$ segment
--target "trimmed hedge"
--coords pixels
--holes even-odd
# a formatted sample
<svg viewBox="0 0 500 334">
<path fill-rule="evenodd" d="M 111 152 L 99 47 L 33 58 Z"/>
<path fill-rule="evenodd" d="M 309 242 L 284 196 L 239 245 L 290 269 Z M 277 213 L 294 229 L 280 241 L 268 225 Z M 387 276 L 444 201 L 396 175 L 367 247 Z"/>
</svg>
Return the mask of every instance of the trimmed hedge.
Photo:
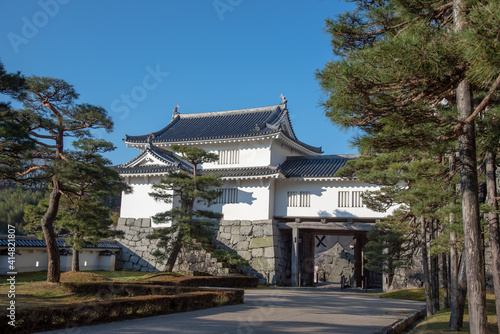
<svg viewBox="0 0 500 334">
<path fill-rule="evenodd" d="M 98 296 L 104 298 L 111 296 L 116 297 L 150 295 L 172 295 L 202 291 L 219 291 L 217 290 L 204 288 L 157 285 L 139 283 L 117 282 L 93 282 L 89 283 L 63 283 L 72 293 L 86 293 Z"/>
<path fill-rule="evenodd" d="M 83 326 L 99 323 L 188 311 L 234 304 L 243 303 L 244 291 L 237 289 L 213 289 L 158 286 L 118 283 L 102 283 L 64 283 L 75 292 L 87 292 L 104 296 L 109 295 L 124 295 L 147 294 L 142 296 L 128 297 L 117 297 L 108 300 L 88 302 L 77 304 L 65 304 L 16 310 L 16 327 L 6 326 L 6 333 L 31 333 L 35 331 L 42 331 Z M 7 311 L 0 311 L 0 317 L 6 319 Z"/>
</svg>

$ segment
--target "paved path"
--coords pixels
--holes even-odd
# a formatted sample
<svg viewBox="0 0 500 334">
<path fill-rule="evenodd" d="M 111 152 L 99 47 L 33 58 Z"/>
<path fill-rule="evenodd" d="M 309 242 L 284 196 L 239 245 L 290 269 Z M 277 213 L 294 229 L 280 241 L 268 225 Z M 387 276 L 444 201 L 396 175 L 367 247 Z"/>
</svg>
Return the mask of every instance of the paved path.
<svg viewBox="0 0 500 334">
<path fill-rule="evenodd" d="M 329 289 L 309 289 L 271 288 L 265 289 L 245 290 L 245 304 L 154 317 L 130 320 L 93 326 L 54 331 L 49 333 L 68 333 L 81 334 L 116 333 L 125 334 L 148 333 L 236 333 L 240 334 L 261 333 L 375 333 L 423 307 L 424 303 L 417 302 L 387 299 L 356 293 L 345 292 Z"/>
</svg>

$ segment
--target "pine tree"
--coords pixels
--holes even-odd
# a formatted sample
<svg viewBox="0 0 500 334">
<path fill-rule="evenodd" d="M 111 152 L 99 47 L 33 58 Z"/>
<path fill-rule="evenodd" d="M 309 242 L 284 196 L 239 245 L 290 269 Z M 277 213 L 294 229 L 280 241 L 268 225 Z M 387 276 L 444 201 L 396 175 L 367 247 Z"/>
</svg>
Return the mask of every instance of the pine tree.
<svg viewBox="0 0 500 334">
<path fill-rule="evenodd" d="M 112 229 L 111 210 L 104 202 L 104 197 L 119 194 L 123 191 L 130 192 L 130 188 L 121 178 L 115 168 L 109 167 L 110 161 L 101 155 L 115 149 L 112 144 L 101 139 L 92 139 L 86 138 L 73 142 L 74 150 L 65 150 L 66 160 L 56 161 L 54 169 L 61 183 L 61 191 L 63 195 L 60 200 L 58 213 L 54 222 L 58 235 L 65 236 L 66 243 L 70 245 L 73 253 L 72 271 L 79 271 L 79 251 L 87 245 L 95 245 L 99 240 L 104 238 L 121 236 L 124 232 Z M 37 206 L 27 206 L 25 218 L 32 222 L 27 228 L 32 234 L 41 231 L 39 222 L 48 205 L 48 198 Z"/>
<path fill-rule="evenodd" d="M 11 106 L 11 101 L 0 101 L 0 180 L 8 178 L 15 172 L 21 172 L 23 168 L 20 157 L 21 155 L 25 160 L 30 158 L 29 152 L 34 148 L 34 143 L 26 133 L 29 123 L 25 121 L 14 121 L 16 113 Z M 24 96 L 23 90 L 25 86 L 25 78 L 19 73 L 6 73 L 4 66 L 0 61 L 0 94 L 7 96 L 11 99 L 17 101 L 21 100 Z"/>
<path fill-rule="evenodd" d="M 213 211 L 196 209 L 195 203 L 202 202 L 209 206 L 220 196 L 220 192 L 213 188 L 222 185 L 219 175 L 209 174 L 199 175 L 198 166 L 202 163 L 217 161 L 218 155 L 207 152 L 200 148 L 173 145 L 172 149 L 180 154 L 182 158 L 191 164 L 192 168 L 190 171 L 181 169 L 169 171 L 167 176 L 154 186 L 154 191 L 149 195 L 157 200 L 169 203 L 179 200 L 180 206 L 153 216 L 154 221 L 158 223 L 172 223 L 171 227 L 154 229 L 149 238 L 158 240 L 156 251 L 152 253 L 158 261 L 166 261 L 165 271 L 172 271 L 181 248 L 191 246 L 194 239 L 207 242 L 211 240 L 212 234 L 210 227 L 214 225 L 216 220 L 220 219 L 222 215 Z"/>
<path fill-rule="evenodd" d="M 470 1 L 463 5 L 461 0 L 447 3 L 440 1 L 369 1 L 359 0 L 355 10 L 327 22 L 327 30 L 331 34 L 334 53 L 342 58 L 327 64 L 317 75 L 329 98 L 325 102 L 326 113 L 335 123 L 345 127 L 358 127 L 364 131 L 376 152 L 400 148 L 427 150 L 431 153 L 437 144 L 460 139 L 463 215 L 466 245 L 467 278 L 471 327 L 478 333 L 485 331 L 484 273 L 476 267 L 483 264 L 480 249 L 478 223 L 477 182 L 473 122 L 479 113 L 484 112 L 500 83 L 500 64 L 498 52 L 491 52 L 499 42 L 498 29 L 498 1 Z M 487 92 L 485 98 L 472 110 L 471 91 L 465 80 Z M 478 68 L 488 70 L 486 75 L 480 75 Z M 445 99 L 455 108 L 450 108 L 442 103 Z M 481 23 L 490 18 L 494 25 Z M 462 100 L 467 95 L 468 101 Z"/>
<path fill-rule="evenodd" d="M 440 240 L 434 237 L 437 231 L 433 224 L 442 216 L 441 210 L 455 200 L 455 194 L 449 187 L 448 168 L 439 161 L 431 159 L 429 155 L 414 150 L 410 153 L 404 149 L 380 154 L 371 157 L 365 156 L 349 162 L 346 168 L 340 171 L 339 176 L 355 176 L 364 182 L 382 185 L 380 190 L 364 194 L 364 203 L 374 211 L 385 212 L 388 208 L 397 204 L 399 208 L 390 215 L 382 222 L 377 224 L 369 234 L 370 241 L 367 245 L 368 252 L 364 255 L 368 258 L 368 266 L 375 268 L 381 268 L 391 276 L 395 269 L 403 265 L 411 263 L 411 257 L 419 251 L 422 257 L 422 266 L 424 273 L 424 284 L 426 288 L 426 298 L 428 302 L 428 315 L 433 314 L 439 307 L 437 303 L 439 291 L 437 275 L 439 271 L 435 262 L 440 253 L 432 251 L 433 245 Z M 366 149 L 368 144 L 361 147 Z"/>
<path fill-rule="evenodd" d="M 73 86 L 63 80 L 46 77 L 39 77 L 33 76 L 26 79 L 22 101 L 25 109 L 16 110 L 12 113 L 11 124 L 6 128 L 19 127 L 14 136 L 8 138 L 9 143 L 15 142 L 19 132 L 24 132 L 23 136 L 28 139 L 31 147 L 24 146 L 19 149 L 8 144 L 8 153 L 0 156 L 3 169 L 2 173 L 4 178 L 14 179 L 18 182 L 30 182 L 40 180 L 46 180 L 49 184 L 50 192 L 48 206 L 41 220 L 41 225 L 47 246 L 48 258 L 47 282 L 58 282 L 60 278 L 60 261 L 53 224 L 58 212 L 60 198 L 63 193 L 63 182 L 59 178 L 57 167 L 60 161 L 71 162 L 71 157 L 65 153 L 66 138 L 71 137 L 79 139 L 92 137 L 90 129 L 102 128 L 111 131 L 113 125 L 104 108 L 87 104 L 77 104 L 78 94 Z"/>
<path fill-rule="evenodd" d="M 480 156 L 484 156 L 486 179 L 487 202 L 484 208 L 486 218 L 488 222 L 488 230 L 490 237 L 490 242 L 492 258 L 493 280 L 495 295 L 495 301 L 497 314 L 500 314 L 500 231 L 498 213 L 497 181 L 496 174 L 498 161 L 497 157 L 500 150 L 500 104 L 497 100 L 495 106 L 487 114 L 479 118 L 477 123 L 478 131 L 478 144 Z M 500 325 L 500 316 L 498 320 L 498 325 Z"/>
</svg>

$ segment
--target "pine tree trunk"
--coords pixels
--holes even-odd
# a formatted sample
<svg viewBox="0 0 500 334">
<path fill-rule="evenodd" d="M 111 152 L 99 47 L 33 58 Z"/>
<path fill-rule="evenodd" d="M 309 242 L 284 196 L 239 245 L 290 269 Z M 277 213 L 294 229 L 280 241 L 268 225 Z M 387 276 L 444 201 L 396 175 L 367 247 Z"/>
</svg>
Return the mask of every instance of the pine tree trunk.
<svg viewBox="0 0 500 334">
<path fill-rule="evenodd" d="M 449 326 L 452 331 L 458 331 L 460 327 L 458 326 L 459 318 L 459 293 L 458 289 L 459 265 L 458 258 L 457 239 L 457 235 L 455 229 L 454 231 L 453 225 L 455 222 L 455 217 L 453 213 L 450 213 L 449 219 L 449 223 L 451 227 L 450 238 L 450 255 L 449 259 L 450 271 L 450 313 Z M 453 151 L 450 156 L 449 165 L 449 169 L 450 177 L 453 177 L 456 168 L 455 163 L 455 154 Z"/>
<path fill-rule="evenodd" d="M 459 138 L 459 151 L 461 171 L 461 180 L 462 202 L 464 233 L 464 250 L 466 266 L 469 313 L 469 318 L 471 333 L 487 333 L 486 290 L 485 283 L 483 254 L 479 210 L 475 141 L 475 134 L 474 123 L 465 125 L 464 132 Z M 457 106 L 460 112 L 461 119 L 467 118 L 472 112 L 472 94 L 471 87 L 467 80 L 463 80 L 459 85 L 457 89 Z"/>
<path fill-rule="evenodd" d="M 449 285 L 449 276 L 448 255 L 442 252 L 441 257 L 442 278 L 443 294 L 443 308 L 448 309 L 450 308 L 450 304 Z"/>
<path fill-rule="evenodd" d="M 450 233 L 450 312 L 450 316 L 449 325 L 451 330 L 455 331 L 459 330 L 459 298 L 459 265 L 458 261 L 457 238 L 456 232 L 452 230 Z M 452 213 L 450 216 L 450 224 L 452 224 L 454 218 Z"/>
<path fill-rule="evenodd" d="M 426 225 L 425 218 L 420 218 L 421 228 L 421 238 L 422 260 L 424 280 L 425 295 L 426 299 L 427 315 L 428 317 L 433 314 L 432 291 L 429 273 L 428 257 L 427 246 Z"/>
<path fill-rule="evenodd" d="M 440 309 L 439 300 L 439 266 L 438 257 L 436 256 L 432 256 L 432 254 L 430 258 L 431 266 L 431 279 L 432 293 L 433 313 L 435 313 Z"/>
<path fill-rule="evenodd" d="M 80 251 L 77 249 L 73 249 L 72 267 L 72 271 L 80 271 L 79 264 L 79 259 Z"/>
<path fill-rule="evenodd" d="M 432 291 L 432 295 L 433 313 L 436 313 L 439 309 L 439 264 L 437 256 L 431 255 L 430 258 L 430 278 Z M 437 220 L 432 219 L 430 223 L 431 230 L 430 235 L 430 245 L 431 247 L 434 239 L 435 239 L 436 235 Z"/>
<path fill-rule="evenodd" d="M 487 192 L 488 204 L 492 210 L 488 215 L 489 221 L 489 227 L 491 248 L 492 258 L 493 280 L 495 296 L 496 311 L 498 323 L 498 327 L 500 330 L 500 242 L 499 219 L 498 215 L 496 211 L 498 207 L 496 197 L 497 197 L 496 180 L 496 168 L 495 153 L 489 150 L 486 154 L 486 160 Z"/>
<path fill-rule="evenodd" d="M 476 160 L 475 128 L 473 122 L 465 125 L 462 133 L 459 137 L 459 148 L 463 219 L 464 231 L 464 250 L 466 266 L 468 297 L 470 332 L 477 334 L 487 333 L 486 288 L 484 272 L 484 265 L 479 214 L 478 187 Z M 459 120 L 463 121 L 473 113 L 472 90 L 468 80 L 464 79 L 458 86 L 456 90 L 456 103 L 459 116 Z M 454 29 L 455 33 L 460 33 L 465 26 L 466 16 L 465 0 L 453 0 L 453 7 Z"/>
<path fill-rule="evenodd" d="M 60 256 L 53 224 L 57 214 L 59 205 L 59 200 L 61 195 L 59 191 L 60 190 L 59 183 L 54 176 L 53 181 L 53 188 L 49 196 L 49 201 L 47 210 L 41 220 L 42 229 L 44 237 L 46 243 L 48 259 L 47 282 L 60 282 Z"/>
<path fill-rule="evenodd" d="M 458 328 L 462 328 L 463 326 L 464 315 L 466 299 L 467 295 L 467 283 L 466 264 L 466 260 L 462 257 L 460 264 L 460 268 L 458 276 L 458 318 L 457 320 Z"/>
<path fill-rule="evenodd" d="M 172 272 L 176 262 L 178 256 L 182 247 L 181 241 L 182 237 L 181 233 L 179 231 L 178 234 L 173 245 L 171 253 L 170 253 L 166 264 L 165 271 L 168 272 Z"/>
</svg>

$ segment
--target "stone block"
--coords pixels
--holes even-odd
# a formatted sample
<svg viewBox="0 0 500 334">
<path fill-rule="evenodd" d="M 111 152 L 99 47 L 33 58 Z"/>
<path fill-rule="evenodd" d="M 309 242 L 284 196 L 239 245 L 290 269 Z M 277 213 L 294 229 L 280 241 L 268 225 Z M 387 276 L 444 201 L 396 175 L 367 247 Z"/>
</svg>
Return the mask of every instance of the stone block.
<svg viewBox="0 0 500 334">
<path fill-rule="evenodd" d="M 124 218 L 119 218 L 117 224 L 117 228 L 124 227 L 125 227 L 126 223 L 126 220 L 128 219 Z"/>
<path fill-rule="evenodd" d="M 129 271 L 132 270 L 133 266 L 134 265 L 130 262 L 124 262 L 123 266 L 123 270 Z"/>
<path fill-rule="evenodd" d="M 154 246 L 156 242 L 156 241 L 148 239 L 147 236 L 144 236 L 142 239 L 141 237 L 140 244 L 147 247 L 152 246 Z"/>
<path fill-rule="evenodd" d="M 264 224 L 263 227 L 263 231 L 264 235 L 269 236 L 273 235 L 273 228 L 272 223 L 267 223 L 269 224 Z"/>
<path fill-rule="evenodd" d="M 231 234 L 235 235 L 233 234 L 235 234 L 239 235 L 240 233 L 240 225 L 236 225 L 232 226 L 231 230 Z"/>
<path fill-rule="evenodd" d="M 236 243 L 236 247 L 235 247 L 237 251 L 241 251 L 248 250 L 250 242 L 246 240 L 242 241 L 240 241 L 237 245 Z"/>
<path fill-rule="evenodd" d="M 146 228 L 150 227 L 151 225 L 151 219 L 149 218 L 143 218 L 141 221 L 141 227 Z"/>
<path fill-rule="evenodd" d="M 240 229 L 240 234 L 243 236 L 248 236 L 252 234 L 252 226 L 250 225 L 244 225 L 246 226 L 241 226 Z"/>
<path fill-rule="evenodd" d="M 255 259 L 254 258 L 251 264 L 254 269 L 260 271 L 266 271 L 274 270 L 274 259 L 258 258 Z"/>
<path fill-rule="evenodd" d="M 125 243 L 126 242 L 127 242 L 131 240 L 132 240 L 132 239 L 136 234 L 135 232 L 131 231 L 127 231 L 124 236 Z"/>
<path fill-rule="evenodd" d="M 146 246 L 141 246 L 143 245 L 139 246 L 136 248 L 137 251 L 148 252 L 149 248 Z"/>
<path fill-rule="evenodd" d="M 262 257 L 264 254 L 264 249 L 262 248 L 256 248 L 251 250 L 252 256 L 253 258 Z"/>
<path fill-rule="evenodd" d="M 264 229 L 263 225 L 259 225 L 261 224 L 257 225 L 253 225 L 253 236 L 257 238 L 263 237 L 264 235 Z"/>
<path fill-rule="evenodd" d="M 135 256 L 131 256 L 129 260 L 131 263 L 136 264 L 138 263 L 139 259 L 139 257 L 134 255 Z"/>
<path fill-rule="evenodd" d="M 253 248 L 257 248 L 272 247 L 273 245 L 273 238 L 268 236 L 266 237 L 255 238 L 251 240 L 249 248 L 251 249 Z"/>
<path fill-rule="evenodd" d="M 275 254 L 274 247 L 267 247 L 265 248 L 264 249 L 264 257 L 269 258 L 273 258 Z"/>
<path fill-rule="evenodd" d="M 133 226 L 135 222 L 135 219 L 133 218 L 127 218 L 125 224 L 127 226 Z"/>
<path fill-rule="evenodd" d="M 143 258 L 141 258 L 138 263 L 140 265 L 143 267 L 146 267 L 148 265 L 147 261 Z"/>
<path fill-rule="evenodd" d="M 219 237 L 223 242 L 225 241 L 229 241 L 231 238 L 231 234 L 229 233 L 221 233 L 220 232 Z"/>
<path fill-rule="evenodd" d="M 242 236 L 239 234 L 233 234 L 231 238 L 231 242 L 232 244 L 236 244 L 240 242 L 245 240 L 247 238 L 243 236 Z"/>
<path fill-rule="evenodd" d="M 242 251 L 237 253 L 243 258 L 248 261 L 248 260 L 252 259 L 252 256 L 250 251 Z"/>
</svg>

